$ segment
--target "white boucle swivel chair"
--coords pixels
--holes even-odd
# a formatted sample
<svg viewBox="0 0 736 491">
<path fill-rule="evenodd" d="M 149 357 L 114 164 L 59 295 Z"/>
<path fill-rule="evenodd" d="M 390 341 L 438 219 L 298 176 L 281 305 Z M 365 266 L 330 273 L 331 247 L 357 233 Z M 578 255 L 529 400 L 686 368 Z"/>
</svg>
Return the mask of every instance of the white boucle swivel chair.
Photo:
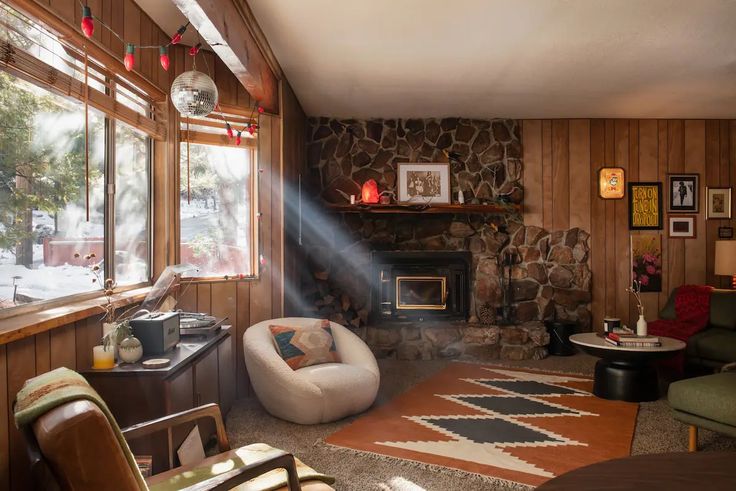
<svg viewBox="0 0 736 491">
<path fill-rule="evenodd" d="M 260 401 L 268 412 L 279 418 L 301 424 L 313 424 L 331 422 L 366 410 L 374 401 L 378 390 L 380 377 L 375 357 L 363 341 L 349 330 L 331 321 L 331 329 L 341 362 L 314 365 L 294 370 L 282 359 L 275 347 L 269 326 L 308 327 L 314 326 L 320 320 L 309 318 L 281 318 L 264 321 L 249 327 L 243 335 L 244 359 L 251 383 Z"/>
</svg>

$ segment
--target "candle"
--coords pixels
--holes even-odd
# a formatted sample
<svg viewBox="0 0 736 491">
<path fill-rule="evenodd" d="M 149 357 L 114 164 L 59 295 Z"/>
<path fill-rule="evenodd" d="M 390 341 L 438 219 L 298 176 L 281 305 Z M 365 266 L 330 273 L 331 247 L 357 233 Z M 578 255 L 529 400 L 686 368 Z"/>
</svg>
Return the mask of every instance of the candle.
<svg viewBox="0 0 736 491">
<path fill-rule="evenodd" d="M 350 195 L 350 204 L 353 204 L 354 206 L 356 198 L 355 195 Z"/>
<path fill-rule="evenodd" d="M 109 369 L 115 367 L 114 358 L 114 349 L 112 346 L 108 346 L 106 350 L 104 345 L 93 346 L 93 369 Z"/>
</svg>

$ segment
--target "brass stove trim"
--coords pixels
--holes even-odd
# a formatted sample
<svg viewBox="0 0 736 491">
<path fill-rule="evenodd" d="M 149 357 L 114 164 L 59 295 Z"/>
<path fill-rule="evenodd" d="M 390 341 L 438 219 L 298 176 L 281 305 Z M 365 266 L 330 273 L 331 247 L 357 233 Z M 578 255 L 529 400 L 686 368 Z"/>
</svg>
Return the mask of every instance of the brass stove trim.
<svg viewBox="0 0 736 491">
<path fill-rule="evenodd" d="M 395 308 L 398 310 L 446 310 L 446 302 L 448 295 L 446 282 L 447 280 L 445 276 L 395 276 L 395 294 L 396 292 Z M 399 295 L 400 290 L 399 287 L 401 280 L 439 280 L 441 283 L 441 291 L 442 303 L 441 305 L 437 304 L 431 305 L 424 304 L 412 305 L 414 304 L 401 305 Z"/>
</svg>

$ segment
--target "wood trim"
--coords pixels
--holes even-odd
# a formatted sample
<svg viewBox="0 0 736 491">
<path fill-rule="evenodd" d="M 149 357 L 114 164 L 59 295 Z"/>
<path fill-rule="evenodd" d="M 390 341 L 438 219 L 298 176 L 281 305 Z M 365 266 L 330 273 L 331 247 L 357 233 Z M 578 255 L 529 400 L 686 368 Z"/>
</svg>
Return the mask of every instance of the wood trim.
<svg viewBox="0 0 736 491">
<path fill-rule="evenodd" d="M 101 306 L 101 297 L 54 308 L 50 308 L 40 312 L 21 315 L 4 320 L 0 329 L 0 345 L 5 344 L 31 336 L 102 313 Z M 114 295 L 112 304 L 117 308 L 124 307 L 142 301 L 150 290 L 149 286 Z"/>
<path fill-rule="evenodd" d="M 689 425 L 689 437 L 688 448 L 689 452 L 696 452 L 698 449 L 698 427 L 694 425 Z"/>
<path fill-rule="evenodd" d="M 155 100 L 162 100 L 166 99 L 166 93 L 144 76 L 137 72 L 127 72 L 121 62 L 120 58 L 105 47 L 97 40 L 87 38 L 73 26 L 61 18 L 47 6 L 33 0 L 5 0 L 12 6 L 30 17 L 39 21 L 56 33 L 59 37 L 73 45 L 85 48 L 92 57 L 100 61 L 110 70 L 129 80 L 144 91 Z M 79 7 L 75 3 L 74 7 L 77 11 Z"/>
<path fill-rule="evenodd" d="M 249 20 L 243 17 L 234 0 L 217 1 L 213 0 L 171 0 L 175 4 L 245 88 L 264 109 L 273 114 L 278 114 L 280 110 L 278 96 L 278 80 L 271 69 L 248 25 Z"/>
<path fill-rule="evenodd" d="M 234 3 L 245 22 L 247 28 L 253 37 L 260 51 L 263 55 L 271 70 L 280 81 L 284 78 L 283 72 L 278 61 L 271 48 L 269 43 L 249 5 L 246 0 L 236 0 Z M 283 100 L 280 96 L 279 100 Z"/>
<path fill-rule="evenodd" d="M 257 138 L 249 138 L 243 137 L 242 140 L 241 145 L 235 145 L 234 140 L 230 140 L 226 134 L 218 134 L 187 130 L 185 129 L 179 131 L 179 138 L 181 142 L 189 141 L 190 143 L 211 145 L 246 148 L 257 148 Z"/>
</svg>

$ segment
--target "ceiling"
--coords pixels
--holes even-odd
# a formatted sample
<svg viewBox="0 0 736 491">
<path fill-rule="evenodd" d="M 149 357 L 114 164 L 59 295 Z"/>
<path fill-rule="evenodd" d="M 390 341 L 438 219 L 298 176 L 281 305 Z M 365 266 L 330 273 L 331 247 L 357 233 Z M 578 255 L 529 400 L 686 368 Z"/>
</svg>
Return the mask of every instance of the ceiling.
<svg viewBox="0 0 736 491">
<path fill-rule="evenodd" d="M 600 117 L 673 118 L 736 118 L 736 2 L 727 0 L 373 0 L 365 2 L 338 0 L 247 0 L 307 114 L 343 117 L 439 117 L 443 116 L 537 118 Z M 162 3 L 151 0 L 139 0 L 140 5 Z"/>
</svg>

